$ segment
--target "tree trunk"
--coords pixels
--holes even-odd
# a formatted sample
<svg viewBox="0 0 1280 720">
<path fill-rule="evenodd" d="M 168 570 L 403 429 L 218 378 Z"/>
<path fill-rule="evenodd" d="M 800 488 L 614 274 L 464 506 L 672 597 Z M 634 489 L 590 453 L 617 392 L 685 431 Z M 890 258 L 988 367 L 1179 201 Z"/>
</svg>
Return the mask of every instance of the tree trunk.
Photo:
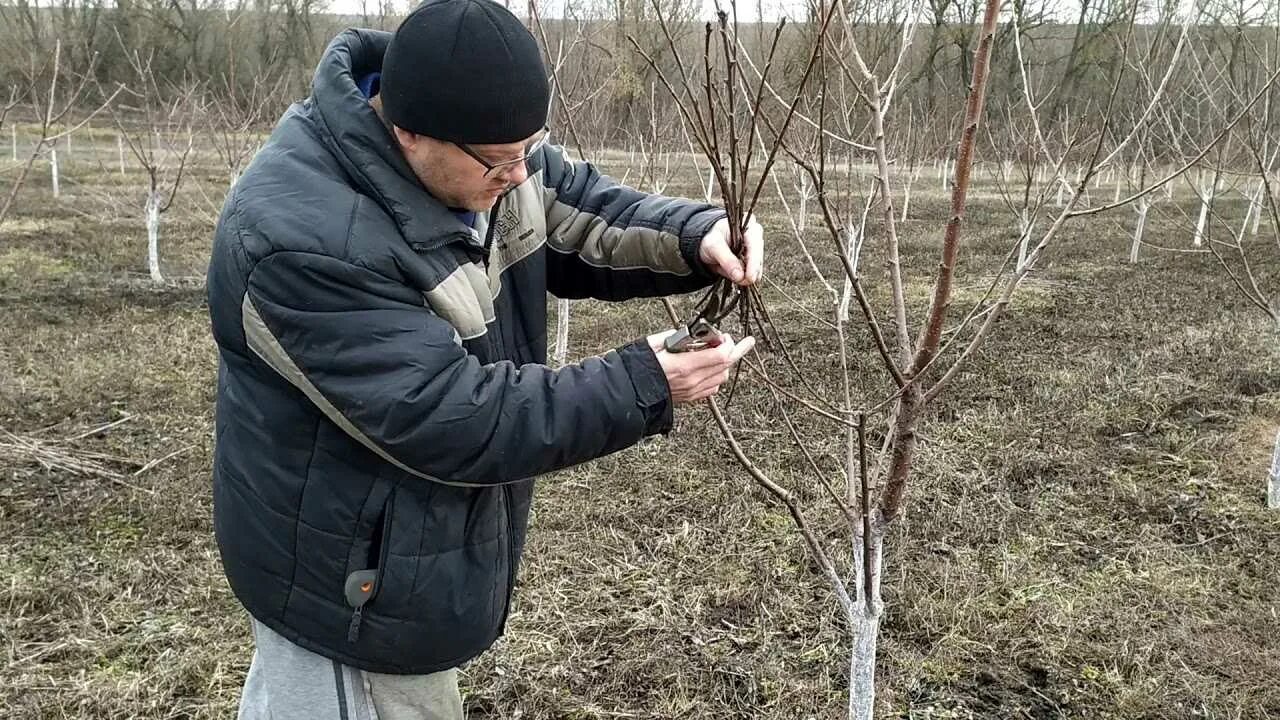
<svg viewBox="0 0 1280 720">
<path fill-rule="evenodd" d="M 1268 495 L 1268 507 L 1274 509 L 1280 509 L 1280 432 L 1278 432 L 1276 438 L 1271 466 L 1269 474 Z"/>
<path fill-rule="evenodd" d="M 18 146 L 17 141 L 16 124 L 11 127 L 11 136 L 12 158 L 13 162 L 18 162 Z"/>
<path fill-rule="evenodd" d="M 146 207 L 146 224 L 148 240 L 148 266 L 151 278 L 156 283 L 164 282 L 159 263 L 158 239 L 160 220 L 160 206 L 161 202 L 160 193 L 154 189 L 148 196 Z"/>
<path fill-rule="evenodd" d="M 1029 241 L 1033 231 L 1033 220 L 1030 215 L 1028 207 L 1024 206 L 1021 210 L 1020 223 L 1020 233 L 1019 254 L 1017 266 L 1017 271 L 1021 272 L 1025 266 L 1029 247 Z"/>
<path fill-rule="evenodd" d="M 1249 230 L 1253 216 L 1254 209 L 1254 205 L 1251 198 L 1250 202 L 1246 207 L 1246 213 L 1242 221 L 1236 240 L 1236 245 L 1243 245 L 1245 237 Z"/>
<path fill-rule="evenodd" d="M 126 171 L 124 145 L 122 136 L 118 135 L 117 140 L 119 160 L 120 174 L 125 177 Z"/>
<path fill-rule="evenodd" d="M 1202 247 L 1208 227 L 1209 212 L 1218 183 L 1216 171 L 1210 183 L 1201 185 L 1201 206 L 1193 243 L 1193 247 Z"/>
<path fill-rule="evenodd" d="M 570 316 L 570 301 L 566 299 L 559 299 L 557 303 L 557 329 L 556 333 L 554 362 L 556 367 L 561 367 L 566 363 Z"/>
<path fill-rule="evenodd" d="M 1257 237 L 1259 230 L 1259 226 L 1263 208 L 1263 203 L 1264 183 L 1260 178 L 1250 206 L 1252 213 L 1252 221 L 1250 235 Z"/>
<path fill-rule="evenodd" d="M 797 233 L 803 235 L 807 226 L 807 205 L 810 195 L 807 175 L 800 175 L 800 196 L 798 206 L 798 212 L 796 226 Z M 710 201 L 708 196 L 708 202 Z"/>
<path fill-rule="evenodd" d="M 1138 218 L 1134 233 L 1133 240 L 1130 251 L 1129 260 L 1130 264 L 1136 264 L 1138 261 L 1139 250 L 1142 242 L 1149 205 L 1145 198 L 1141 198 L 1135 205 L 1135 209 L 1138 214 Z"/>
<path fill-rule="evenodd" d="M 56 147 L 50 147 L 50 161 L 51 171 L 52 193 L 55 199 L 59 198 L 60 194 L 59 181 L 59 172 L 57 152 Z"/>
<path fill-rule="evenodd" d="M 874 533 L 870 544 L 874 571 L 870 584 L 872 597 L 868 600 L 862 579 L 865 575 L 862 532 L 857 532 L 853 541 L 855 568 L 855 577 L 859 578 L 850 631 L 851 638 L 848 720 L 873 720 L 875 705 L 875 669 L 878 635 L 883 612 L 880 590 L 880 581 L 883 574 L 883 534 Z"/>
<path fill-rule="evenodd" d="M 844 249 L 854 273 L 857 274 L 860 255 L 860 248 L 861 240 L 858 229 L 851 224 L 844 231 L 845 238 Z M 853 285 L 851 276 L 846 272 L 840 303 L 838 309 L 838 318 L 841 323 L 848 321 L 850 303 L 853 293 Z"/>
<path fill-rule="evenodd" d="M 903 203 L 900 222 L 906 222 L 908 216 L 908 212 L 911 195 L 911 189 L 914 178 L 912 173 L 908 171 L 904 182 Z"/>
<path fill-rule="evenodd" d="M 1206 193 L 1212 192 L 1202 187 L 1203 193 L 1201 199 L 1201 206 L 1193 240 L 1193 247 L 1202 247 L 1207 224 L 1210 201 L 1210 195 Z"/>
</svg>

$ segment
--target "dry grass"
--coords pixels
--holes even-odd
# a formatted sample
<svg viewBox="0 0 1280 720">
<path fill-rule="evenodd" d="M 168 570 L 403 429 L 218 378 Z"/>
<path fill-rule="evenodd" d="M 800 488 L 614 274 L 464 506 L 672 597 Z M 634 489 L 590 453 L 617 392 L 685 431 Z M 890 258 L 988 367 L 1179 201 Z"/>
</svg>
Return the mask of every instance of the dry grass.
<svg viewBox="0 0 1280 720">
<path fill-rule="evenodd" d="M 1260 718 L 1280 716 L 1279 524 L 1261 503 L 1269 446 L 1280 417 L 1280 344 L 1205 256 L 1146 252 L 1140 266 L 1128 266 L 1125 234 L 1106 218 L 1072 226 L 984 350 L 926 422 L 907 514 L 890 539 L 880 668 L 881 716 L 924 718 Z M 0 461 L 0 631 L 4 639 L 0 717 L 231 717 L 252 647 L 247 622 L 224 583 L 212 538 L 209 487 L 215 359 L 199 282 L 147 283 L 141 212 L 103 209 L 102 197 L 132 197 L 118 174 L 71 160 L 68 197 L 56 204 L 47 197 L 47 176 L 34 175 L 14 219 L 0 228 L 0 426 L 21 436 L 66 440 L 128 414 L 131 421 L 56 446 L 80 457 L 112 457 L 128 485 L 7 454 Z M 508 637 L 464 671 L 467 704 L 476 718 L 838 718 L 844 705 L 845 639 L 835 606 L 786 517 L 736 469 L 702 408 L 681 412 L 676 433 L 543 481 Z M 839 528 L 761 388 L 743 385 L 732 405 L 733 422 L 765 468 L 804 497 L 834 544 Z M 186 191 L 161 231 L 164 267 L 174 277 L 200 277 L 211 238 L 203 195 L 218 196 L 222 174 L 205 158 L 202 192 Z M 981 194 L 966 236 L 957 302 L 980 295 L 1014 238 L 1013 219 Z M 570 348 L 578 356 L 611 347 L 665 324 L 653 301 L 616 305 L 576 304 Z M 813 390 L 838 396 L 829 330 L 767 290 Z M 771 234 L 769 276 L 816 313 L 830 312 L 770 201 L 761 210 Z M 929 274 L 946 204 L 925 172 L 903 229 L 908 271 Z M 831 424 L 804 414 L 800 423 L 822 463 L 833 468 L 840 449 Z M 1152 241 L 1185 248 L 1190 233 L 1173 212 L 1149 225 Z M 875 369 L 868 338 L 852 337 L 857 367 Z M 866 371 L 855 380 L 867 397 L 883 390 L 883 379 Z M 667 191 L 696 194 L 697 179 L 687 173 Z M 884 299 L 884 282 L 872 277 L 869 291 Z M 1256 263 L 1276 276 L 1280 258 Z M 914 288 L 911 305 L 927 303 L 926 292 Z"/>
</svg>

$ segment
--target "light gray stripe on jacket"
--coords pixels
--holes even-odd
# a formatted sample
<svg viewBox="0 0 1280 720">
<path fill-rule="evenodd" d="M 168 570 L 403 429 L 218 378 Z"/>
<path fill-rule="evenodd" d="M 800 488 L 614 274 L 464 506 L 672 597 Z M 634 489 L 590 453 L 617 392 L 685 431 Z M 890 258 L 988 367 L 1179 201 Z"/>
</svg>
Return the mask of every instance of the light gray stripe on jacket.
<svg viewBox="0 0 1280 720">
<path fill-rule="evenodd" d="M 502 290 L 501 274 L 533 254 L 546 243 L 546 217 L 543 205 L 541 171 L 538 170 L 503 198 L 499 207 L 500 222 L 495 230 L 495 237 L 489 261 L 489 282 L 492 298 L 496 301 Z"/>
<path fill-rule="evenodd" d="M 483 485 L 445 481 L 412 468 L 397 460 L 350 422 L 319 390 L 306 376 L 271 332 L 246 293 L 242 302 L 242 324 L 248 348 L 280 375 L 304 393 L 308 398 L 326 417 L 350 436 L 389 463 L 404 471 L 421 478 L 442 484 L 465 487 L 479 487 Z"/>
<path fill-rule="evenodd" d="M 469 340 L 485 335 L 487 324 L 496 318 L 488 279 L 483 268 L 474 263 L 465 263 L 457 268 L 434 288 L 425 292 L 424 296 L 431 310 L 451 324 L 459 333 L 463 340 Z"/>
<path fill-rule="evenodd" d="M 641 269 L 683 276 L 693 273 L 680 251 L 679 237 L 675 234 L 649 228 L 636 226 L 624 228 L 611 226 L 605 218 L 581 210 L 559 200 L 554 188 L 545 188 L 547 243 L 553 249 L 562 253 L 576 253 L 583 261 L 592 266 L 617 270 Z"/>
</svg>

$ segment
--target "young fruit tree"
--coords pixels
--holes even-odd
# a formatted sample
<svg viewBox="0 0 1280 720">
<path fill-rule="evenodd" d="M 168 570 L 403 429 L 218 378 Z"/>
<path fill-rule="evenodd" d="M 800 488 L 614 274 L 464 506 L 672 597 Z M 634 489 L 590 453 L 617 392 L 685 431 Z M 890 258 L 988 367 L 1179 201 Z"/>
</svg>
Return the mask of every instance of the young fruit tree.
<svg viewBox="0 0 1280 720">
<path fill-rule="evenodd" d="M 1250 44 L 1248 52 L 1254 62 L 1240 63 L 1234 54 L 1222 59 L 1211 53 L 1196 74 L 1200 91 L 1214 100 L 1211 111 L 1221 123 L 1223 114 L 1234 107 L 1253 105 L 1257 108 L 1232 128 L 1227 145 L 1239 152 L 1221 155 L 1213 173 L 1218 174 L 1223 163 L 1230 159 L 1234 173 L 1244 177 L 1246 190 L 1243 217 L 1228 217 L 1216 207 L 1209 211 L 1213 220 L 1226 227 L 1230 232 L 1209 234 L 1205 246 L 1237 291 L 1268 320 L 1275 331 L 1280 334 L 1280 275 L 1274 271 L 1280 264 L 1280 180 L 1277 174 L 1280 169 L 1280 106 L 1272 91 L 1275 79 L 1262 87 L 1263 102 L 1250 103 L 1250 95 L 1258 91 L 1257 68 L 1269 68 L 1267 54 Z M 1266 503 L 1271 509 L 1280 509 L 1280 434 L 1278 430 L 1265 483 Z M 1267 233 L 1259 233 L 1263 214 L 1267 219 Z M 1257 180 L 1251 193 L 1247 188 L 1255 176 Z"/>
<path fill-rule="evenodd" d="M 726 414 L 733 397 L 708 400 L 710 412 L 735 459 L 758 486 L 785 506 L 813 562 L 830 586 L 848 637 L 848 717 L 869 720 L 876 710 L 876 646 L 885 611 L 881 593 L 889 530 L 903 517 L 924 424 L 944 391 L 962 375 L 1066 222 L 1127 206 L 1167 185 L 1205 157 L 1256 103 L 1261 93 L 1248 94 L 1171 172 L 1106 205 L 1090 205 L 1089 187 L 1122 159 L 1143 128 L 1169 109 L 1169 84 L 1179 71 L 1184 40 L 1175 40 L 1174 58 L 1157 78 L 1135 77 L 1132 68 L 1141 54 L 1136 3 L 1126 5 L 1118 26 L 1114 61 L 1107 66 L 1104 103 L 1086 118 L 1074 118 L 1059 147 L 1051 147 L 1040 118 L 1041 105 L 1020 47 L 1015 58 L 1021 82 L 1018 112 L 1035 165 L 1048 168 L 1046 186 L 1063 189 L 1061 206 L 1038 223 L 1030 211 L 1000 270 L 966 313 L 953 310 L 963 236 L 1002 0 L 985 0 L 964 60 L 969 71 L 961 121 L 947 168 L 949 211 L 925 252 L 937 259 L 924 270 L 909 271 L 903 260 L 896 195 L 912 165 L 892 153 L 888 137 L 902 111 L 894 112 L 909 66 L 918 13 L 911 8 L 870 19 L 840 3 L 819 3 L 810 10 L 808 60 L 797 64 L 789 98 L 770 79 L 778 37 L 757 66 L 742 49 L 733 5 L 706 28 L 702 55 L 687 63 L 659 13 L 677 68 L 668 73 L 646 56 L 680 110 L 697 148 L 710 162 L 739 249 L 780 148 L 807 174 L 824 225 L 826 253 L 820 252 L 807 232 L 793 234 L 821 285 L 833 291 L 823 337 L 788 339 L 786 327 L 773 321 L 785 312 L 815 313 L 784 286 L 773 292 L 718 283 L 698 301 L 691 319 L 667 306 L 673 322 L 690 330 L 701 320 L 722 327 L 733 319 L 759 342 L 743 373 L 767 392 L 771 407 L 753 409 L 758 428 Z M 778 426 L 780 419 L 812 474 L 803 480 L 769 454 L 754 453 L 748 434 Z M 823 437 L 809 424 L 801 432 L 797 414 L 813 415 L 834 427 L 833 436 Z M 818 377 L 835 378 L 842 392 L 821 392 Z M 864 176 L 854 154 L 870 155 L 871 171 Z M 1171 25 L 1176 37 L 1183 37 L 1190 20 Z M 1026 208 L 1043 208 L 1043 188 Z M 1137 112 L 1120 112 L 1124 103 L 1137 103 Z"/>
<path fill-rule="evenodd" d="M 167 88 L 167 92 L 162 92 L 149 58 L 145 59 L 136 51 L 128 57 L 136 78 L 136 85 L 125 91 L 133 112 L 127 115 L 113 107 L 111 113 L 120 137 L 146 175 L 145 197 L 142 204 L 144 224 L 147 237 L 147 266 L 151 280 L 157 283 L 165 281 L 161 270 L 159 242 L 162 216 L 171 209 L 183 180 L 194 146 L 194 125 L 196 89 L 192 86 Z"/>
<path fill-rule="evenodd" d="M 92 65 L 80 74 L 64 68 L 60 40 L 55 43 L 52 57 L 47 59 L 31 58 L 20 85 L 12 90 L 0 122 L 23 101 L 29 105 L 35 118 L 35 136 L 28 149 L 25 161 L 18 158 L 16 125 L 11 128 L 13 161 L 21 163 L 0 204 L 0 223 L 7 216 L 36 161 L 47 149 L 50 154 L 53 195 L 58 196 L 58 174 L 56 156 L 56 144 L 81 128 L 112 103 L 120 92 L 118 88 L 98 102 L 91 101 L 87 92 L 94 73 Z"/>
<path fill-rule="evenodd" d="M 565 88 L 562 79 L 566 57 L 583 41 L 585 30 L 583 23 L 576 23 L 576 32 L 566 53 L 564 37 L 560 37 L 554 54 L 535 1 L 528 4 L 531 24 L 535 25 L 544 51 L 548 56 L 548 65 L 551 76 L 550 81 L 553 89 L 552 110 L 558 109 L 580 160 L 590 161 L 575 122 L 575 109 L 582 104 L 571 101 L 572 91 Z M 567 356 L 571 311 L 571 301 L 567 298 L 558 298 L 556 305 L 556 330 L 551 362 L 557 367 L 564 366 Z"/>
</svg>

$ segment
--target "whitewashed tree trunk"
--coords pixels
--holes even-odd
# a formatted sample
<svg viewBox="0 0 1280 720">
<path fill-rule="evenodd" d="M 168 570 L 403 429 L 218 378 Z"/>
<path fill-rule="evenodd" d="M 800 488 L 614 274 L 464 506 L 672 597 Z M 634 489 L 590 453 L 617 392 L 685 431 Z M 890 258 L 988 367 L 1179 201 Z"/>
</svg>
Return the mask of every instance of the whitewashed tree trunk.
<svg viewBox="0 0 1280 720">
<path fill-rule="evenodd" d="M 704 195 L 706 202 L 710 203 L 714 187 L 715 178 L 714 167 L 709 166 L 708 170 L 706 186 L 704 190 Z"/>
<path fill-rule="evenodd" d="M 809 198 L 809 188 L 807 176 L 801 174 L 800 189 L 800 197 L 798 205 L 798 215 L 796 225 L 797 234 L 803 235 L 807 226 L 807 205 Z"/>
<path fill-rule="evenodd" d="M 1246 213 L 1243 219 L 1236 238 L 1237 246 L 1242 244 L 1252 222 L 1254 209 L 1254 205 L 1251 198 L 1250 202 L 1246 207 Z"/>
<path fill-rule="evenodd" d="M 148 266 L 151 278 L 155 283 L 163 282 L 163 277 L 161 273 L 159 262 L 158 240 L 160 221 L 160 210 L 161 198 L 158 190 L 153 190 L 148 196 L 145 209 L 146 217 L 146 225 L 148 240 Z"/>
<path fill-rule="evenodd" d="M 1145 229 L 1145 225 L 1150 204 L 1146 197 L 1141 197 L 1136 202 L 1134 208 L 1138 215 L 1137 223 L 1135 229 L 1129 256 L 1129 261 L 1132 265 L 1137 263 L 1141 244 Z"/>
<path fill-rule="evenodd" d="M 72 134 L 68 134 L 66 137 L 66 156 L 65 161 L 69 166 L 73 160 Z"/>
<path fill-rule="evenodd" d="M 940 188 L 944 193 L 948 187 L 950 161 L 943 158 L 939 174 Z"/>
<path fill-rule="evenodd" d="M 841 296 L 838 308 L 838 321 L 842 323 L 847 322 L 849 318 L 849 309 L 850 303 L 853 293 L 853 285 L 852 280 L 846 273 L 845 276 Z"/>
<path fill-rule="evenodd" d="M 56 147 L 50 146 L 50 163 L 51 171 L 52 193 L 55 199 L 59 198 L 60 194 L 58 156 Z"/>
<path fill-rule="evenodd" d="M 557 325 L 554 360 L 556 367 L 561 367 L 566 363 L 570 316 L 570 300 L 560 298 L 557 302 Z"/>
<path fill-rule="evenodd" d="M 1065 181 L 1059 178 L 1057 181 L 1057 192 L 1055 202 L 1056 207 L 1063 207 L 1065 204 L 1065 189 L 1066 185 Z"/>
<path fill-rule="evenodd" d="M 858 273 L 858 267 L 861 245 L 860 230 L 851 223 L 844 230 L 846 239 L 845 248 L 851 266 L 855 275 Z M 848 322 L 850 302 L 853 294 L 853 284 L 851 276 L 846 272 L 840 303 L 838 310 L 838 322 Z"/>
<path fill-rule="evenodd" d="M 1268 491 L 1268 507 L 1272 509 L 1280 509 L 1280 432 L 1278 432 L 1276 438 L 1271 466 L 1269 474 Z"/>
<path fill-rule="evenodd" d="M 125 157 L 124 148 L 124 144 L 122 136 L 118 135 L 117 140 L 120 173 L 123 177 L 126 173 Z"/>
<path fill-rule="evenodd" d="M 1210 206 L 1213 198 L 1216 183 L 1216 178 L 1209 185 L 1201 184 L 1201 205 L 1193 242 L 1193 247 L 1201 247 L 1206 233 Z"/>
<path fill-rule="evenodd" d="M 910 201 L 912 184 L 915 177 L 913 173 L 907 172 L 904 182 L 903 202 L 900 222 L 906 222 L 907 220 Z"/>
<path fill-rule="evenodd" d="M 838 318 L 840 322 L 847 322 L 849 318 L 849 307 L 853 292 L 853 286 L 852 281 L 846 274 L 843 286 L 838 312 Z"/>
<path fill-rule="evenodd" d="M 1122 185 L 1121 180 L 1118 176 L 1115 181 L 1113 203 L 1118 203 L 1120 199 Z"/>
<path fill-rule="evenodd" d="M 1024 269 L 1026 263 L 1029 247 L 1029 241 L 1034 229 L 1034 220 L 1031 215 L 1029 208 L 1024 206 L 1021 210 L 1020 215 L 1020 232 L 1019 255 L 1017 266 L 1017 271 L 1020 272 Z"/>
<path fill-rule="evenodd" d="M 883 536 L 875 533 L 870 544 L 875 572 L 871 585 L 872 598 L 867 599 L 865 588 L 860 580 L 856 581 L 857 588 L 850 631 L 852 642 L 850 655 L 849 720 L 873 720 L 875 705 L 875 668 L 879 627 L 883 614 L 880 586 L 883 573 Z M 853 540 L 855 567 L 854 578 L 863 578 L 864 551 L 861 532 L 857 532 Z"/>
<path fill-rule="evenodd" d="M 1259 180 L 1251 201 L 1250 208 L 1252 215 L 1252 220 L 1250 234 L 1255 237 L 1258 235 L 1263 206 L 1264 182 Z"/>
</svg>

